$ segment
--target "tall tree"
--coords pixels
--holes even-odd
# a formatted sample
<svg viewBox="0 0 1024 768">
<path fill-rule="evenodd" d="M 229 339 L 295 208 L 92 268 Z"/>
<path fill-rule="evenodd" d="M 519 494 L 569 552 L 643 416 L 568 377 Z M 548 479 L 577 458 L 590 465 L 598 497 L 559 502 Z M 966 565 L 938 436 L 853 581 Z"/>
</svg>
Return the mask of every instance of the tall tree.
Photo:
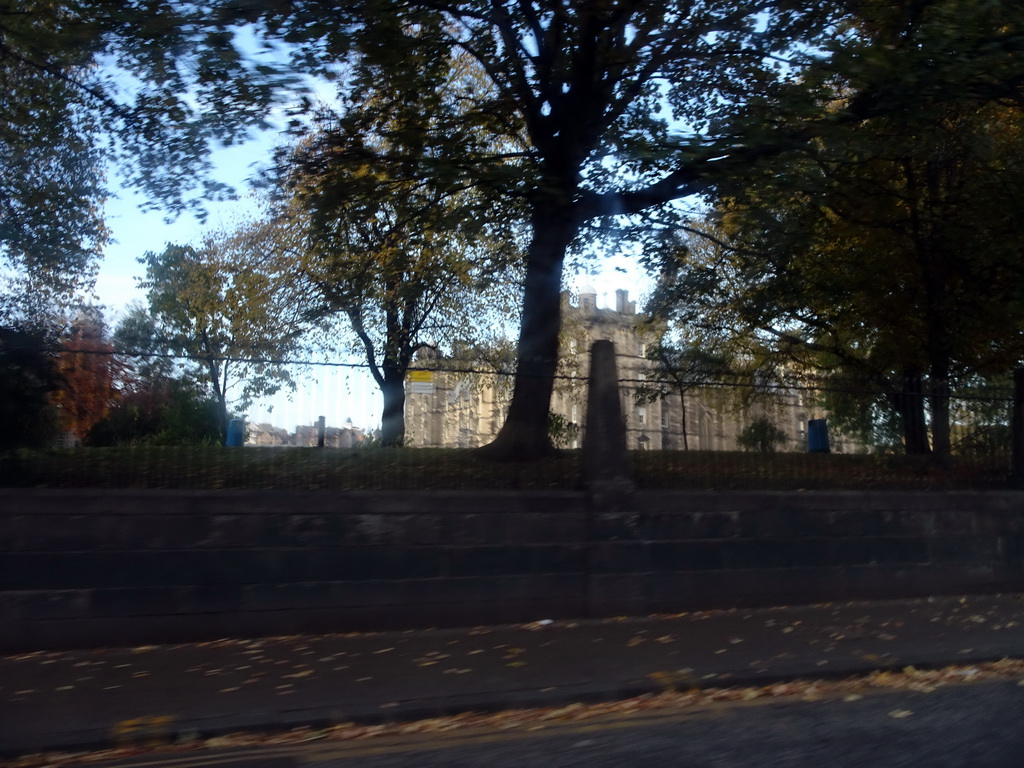
<svg viewBox="0 0 1024 768">
<path fill-rule="evenodd" d="M 293 386 L 285 368 L 279 361 L 297 348 L 303 329 L 301 318 L 303 299 L 293 291 L 292 266 L 274 257 L 273 245 L 243 232 L 238 235 L 209 236 L 199 248 L 169 244 L 161 253 L 147 252 L 140 260 L 146 267 L 146 278 L 141 284 L 147 291 L 149 307 L 168 350 L 197 364 L 198 373 L 218 401 L 222 428 L 226 434 L 230 406 L 246 408 L 255 397 L 274 394 L 283 387 Z"/>
<path fill-rule="evenodd" d="M 687 395 L 690 391 L 720 380 L 727 370 L 728 358 L 720 352 L 699 343 L 684 341 L 677 345 L 664 338 L 646 347 L 645 357 L 654 364 L 645 374 L 645 381 L 637 388 L 636 397 L 637 403 L 652 402 L 663 399 L 671 395 L 678 395 L 681 408 L 681 426 L 683 449 L 688 451 Z"/>
<path fill-rule="evenodd" d="M 175 213 L 190 207 L 199 212 L 203 201 L 223 196 L 228 191 L 205 175 L 212 145 L 235 140 L 263 122 L 279 80 L 265 61 L 242 55 L 239 38 L 215 24 L 208 5 L 165 0 L 0 0 L 0 265 L 5 266 L 4 293 L 18 292 L 18 304 L 38 300 L 41 292 L 66 303 L 78 289 L 89 286 L 108 234 L 102 219 L 108 172 L 115 172 Z"/>
<path fill-rule="evenodd" d="M 1024 352 L 1020 342 L 1024 303 L 1021 243 L 1024 232 L 1013 201 L 1024 189 L 1024 113 L 1017 107 L 965 102 L 936 106 L 928 113 L 875 119 L 752 173 L 749 185 L 726 206 L 724 217 L 743 264 L 747 323 L 769 330 L 794 356 L 844 379 L 847 385 L 881 393 L 902 421 L 906 449 L 915 453 L 950 451 L 950 395 L 958 380 L 1010 370 Z"/>
<path fill-rule="evenodd" d="M 934 0 L 910 4 L 899 47 L 871 39 L 872 48 L 861 45 L 860 30 L 843 22 L 870 4 L 780 3 L 770 0 L 633 1 L 555 0 L 375 1 L 348 4 L 343 10 L 316 0 L 305 0 L 280 13 L 275 6 L 230 4 L 225 20 L 258 22 L 265 33 L 293 41 L 300 63 L 315 72 L 343 60 L 352 65 L 355 79 L 370 65 L 397 77 L 431 68 L 457 48 L 476 60 L 486 76 L 487 91 L 469 113 L 482 124 L 517 130 L 527 142 L 512 174 L 505 155 L 468 155 L 460 165 L 438 165 L 433 172 L 500 186 L 524 202 L 532 232 L 527 258 L 517 377 L 508 419 L 490 453 L 505 458 L 534 456 L 547 450 L 546 421 L 557 358 L 560 290 L 564 258 L 586 222 L 604 217 L 635 214 L 708 189 L 719 178 L 742 172 L 754 159 L 799 145 L 834 126 L 897 109 L 913 109 L 918 96 L 950 92 L 1016 96 L 1020 86 L 1022 32 L 1019 3 Z M 838 67 L 851 94 L 838 110 L 823 95 L 832 92 Z M 431 109 L 430 93 L 412 109 Z"/>
<path fill-rule="evenodd" d="M 302 40 L 301 61 L 321 61 L 356 50 L 353 80 L 371 68 L 399 82 L 419 77 L 458 50 L 478 62 L 486 86 L 459 117 L 460 127 L 472 121 L 483 130 L 523 136 L 524 145 L 511 165 L 507 151 L 466 153 L 460 160 L 427 166 L 433 175 L 500 190 L 523 204 L 532 234 L 525 261 L 524 295 L 515 387 L 507 421 L 490 453 L 503 458 L 529 458 L 548 450 L 547 417 L 557 363 L 563 262 L 584 223 L 599 217 L 635 213 L 705 188 L 705 171 L 736 148 L 729 130 L 712 128 L 713 112 L 725 113 L 725 104 L 755 90 L 763 93 L 777 78 L 767 64 L 772 56 L 785 57 L 796 67 L 794 43 L 822 28 L 830 15 L 813 7 L 800 11 L 778 9 L 776 2 L 594 2 L 528 1 L 504 3 L 475 0 L 468 2 L 357 2 L 325 28 L 324 7 L 316 2 L 301 3 L 286 16 L 256 7 L 240 17 L 262 21 L 267 32 Z M 421 98 L 409 88 L 406 110 L 432 110 L 436 92 L 427 89 Z M 394 147 L 379 146 L 375 153 L 396 162 Z M 673 134 L 684 123 L 692 128 L 686 137 Z"/>
<path fill-rule="evenodd" d="M 0 433 L 0 450 L 25 447 L 40 448 L 51 445 L 59 433 L 57 415 L 51 394 L 58 390 L 61 380 L 57 367 L 56 342 L 50 329 L 42 327 L 0 325 L 0 420 L 6 426 Z"/>
<path fill-rule="evenodd" d="M 485 185 L 469 186 L 459 173 L 440 174 L 438 168 L 455 168 L 469 156 L 495 152 L 500 140 L 464 119 L 464 113 L 480 87 L 480 68 L 463 54 L 397 79 L 386 70 L 369 66 L 344 99 L 339 113 L 325 110 L 316 121 L 320 129 L 281 159 L 283 182 L 292 197 L 292 225 L 303 230 L 298 262 L 302 276 L 314 287 L 308 317 L 344 316 L 383 398 L 382 443 L 390 447 L 404 443 L 405 377 L 416 353 L 423 348 L 480 341 L 502 312 L 508 282 L 519 259 L 522 225 L 510 205 L 500 220 L 489 214 L 495 197 Z M 279 228 L 278 243 L 289 237 Z"/>
<path fill-rule="evenodd" d="M 104 418 L 92 426 L 83 442 L 90 446 L 140 445 L 186 445 L 217 444 L 223 440 L 223 419 L 219 402 L 187 366 L 183 369 L 176 365 L 164 333 L 153 316 L 139 304 L 132 304 L 116 326 L 110 341 L 117 364 L 115 371 L 116 402 Z"/>
<path fill-rule="evenodd" d="M 72 324 L 70 337 L 62 344 L 58 362 L 60 385 L 52 396 L 57 407 L 61 427 L 79 440 L 83 439 L 94 425 L 104 419 L 118 397 L 115 385 L 118 367 L 113 348 L 107 339 L 102 315 L 98 309 L 90 306 L 81 308 Z"/>
</svg>

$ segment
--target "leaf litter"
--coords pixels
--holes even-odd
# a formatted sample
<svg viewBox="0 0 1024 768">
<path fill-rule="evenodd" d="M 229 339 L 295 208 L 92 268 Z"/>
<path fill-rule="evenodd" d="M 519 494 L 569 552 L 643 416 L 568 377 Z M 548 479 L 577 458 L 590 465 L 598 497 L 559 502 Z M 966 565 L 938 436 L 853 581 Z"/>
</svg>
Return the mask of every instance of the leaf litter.
<svg viewBox="0 0 1024 768">
<path fill-rule="evenodd" d="M 735 687 L 703 687 L 693 676 L 685 675 L 689 690 L 677 691 L 678 674 L 655 673 L 651 678 L 666 685 L 665 691 L 617 701 L 484 713 L 470 712 L 412 721 L 367 725 L 347 721 L 319 729 L 301 727 L 278 733 L 240 732 L 202 738 L 194 731 L 180 734 L 177 743 L 158 746 L 125 745 L 110 749 L 86 752 L 53 752 L 29 754 L 0 765 L 4 768 L 62 768 L 149 754 L 177 754 L 226 747 L 288 746 L 313 741 L 339 742 L 360 741 L 389 736 L 442 734 L 465 729 L 514 730 L 536 731 L 563 723 L 573 723 L 605 717 L 619 717 L 647 712 L 699 708 L 716 703 L 747 702 L 777 698 L 810 701 L 829 699 L 852 703 L 861 700 L 872 690 L 931 692 L 942 686 L 987 680 L 1015 679 L 1024 687 L 1024 659 L 1003 659 L 995 662 L 949 666 L 938 669 L 920 669 L 910 666 L 897 671 L 879 670 L 866 675 L 837 680 L 802 679 L 759 686 Z M 888 713 L 894 720 L 910 717 L 913 711 L 898 709 Z"/>
</svg>

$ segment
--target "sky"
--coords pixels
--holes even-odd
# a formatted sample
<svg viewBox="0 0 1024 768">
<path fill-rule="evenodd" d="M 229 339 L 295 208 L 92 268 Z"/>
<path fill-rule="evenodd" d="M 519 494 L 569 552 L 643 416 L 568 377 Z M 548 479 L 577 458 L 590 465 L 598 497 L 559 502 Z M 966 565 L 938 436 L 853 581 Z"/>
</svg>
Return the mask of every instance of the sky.
<svg viewBox="0 0 1024 768">
<path fill-rule="evenodd" d="M 207 222 L 203 225 L 193 215 L 185 214 L 168 223 L 163 212 L 139 210 L 147 199 L 129 189 L 116 189 L 117 197 L 108 201 L 104 213 L 114 241 L 106 247 L 97 279 L 95 290 L 109 327 L 113 327 L 128 304 L 134 301 L 145 304 L 145 293 L 136 285 L 145 268 L 136 260 L 149 250 L 159 251 L 168 243 L 197 244 L 207 230 L 227 228 L 256 209 L 255 202 L 247 194 L 246 181 L 256 172 L 256 166 L 269 160 L 276 140 L 272 135 L 265 135 L 254 141 L 215 151 L 213 177 L 235 187 L 240 200 L 209 205 Z M 317 366 L 300 366 L 292 370 L 298 389 L 291 395 L 279 395 L 258 401 L 244 414 L 249 423 L 267 423 L 293 431 L 297 425 L 313 424 L 322 414 L 330 426 L 344 426 L 349 418 L 355 426 L 371 432 L 380 424 L 381 397 L 366 369 Z M 566 284 L 572 291 L 587 283 L 597 290 L 599 307 L 614 307 L 615 289 L 629 289 L 631 298 L 638 299 L 649 289 L 650 281 L 631 257 L 620 255 L 607 257 L 594 262 L 591 274 L 567 274 Z M 344 359 L 332 358 L 330 362 L 362 362 L 353 358 Z M 318 356 L 314 360 L 325 361 L 326 357 Z"/>
</svg>

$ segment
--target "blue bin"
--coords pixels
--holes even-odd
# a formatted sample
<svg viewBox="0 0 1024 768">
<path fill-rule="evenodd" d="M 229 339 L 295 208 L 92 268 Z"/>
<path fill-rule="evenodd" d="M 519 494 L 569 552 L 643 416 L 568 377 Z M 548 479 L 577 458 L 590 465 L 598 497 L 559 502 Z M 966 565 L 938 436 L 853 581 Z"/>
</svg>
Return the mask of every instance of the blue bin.
<svg viewBox="0 0 1024 768">
<path fill-rule="evenodd" d="M 808 422 L 807 440 L 809 453 L 830 453 L 830 448 L 827 427 L 827 423 L 825 419 L 813 419 Z"/>
<path fill-rule="evenodd" d="M 239 447 L 243 445 L 244 441 L 244 420 L 240 419 L 231 419 L 228 424 L 225 445 L 229 447 Z"/>
</svg>

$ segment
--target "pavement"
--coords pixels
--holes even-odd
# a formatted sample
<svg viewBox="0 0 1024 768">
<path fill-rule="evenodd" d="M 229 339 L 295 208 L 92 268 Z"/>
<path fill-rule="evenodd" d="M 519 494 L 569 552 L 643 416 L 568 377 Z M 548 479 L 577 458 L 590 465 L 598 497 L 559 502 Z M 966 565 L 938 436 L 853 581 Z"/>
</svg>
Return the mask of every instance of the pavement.
<svg viewBox="0 0 1024 768">
<path fill-rule="evenodd" d="M 911 665 L 924 668 L 1024 657 L 1024 595 L 989 595 L 698 612 L 667 616 L 570 621 L 560 620 L 487 627 L 224 640 L 203 643 L 34 653 L 0 657 L 0 755 L 188 738 L 235 731 L 274 731 L 302 725 L 318 727 L 345 722 L 403 721 L 468 711 L 486 711 L 617 699 L 674 688 L 752 685 L 802 678 L 840 678 Z"/>
</svg>

